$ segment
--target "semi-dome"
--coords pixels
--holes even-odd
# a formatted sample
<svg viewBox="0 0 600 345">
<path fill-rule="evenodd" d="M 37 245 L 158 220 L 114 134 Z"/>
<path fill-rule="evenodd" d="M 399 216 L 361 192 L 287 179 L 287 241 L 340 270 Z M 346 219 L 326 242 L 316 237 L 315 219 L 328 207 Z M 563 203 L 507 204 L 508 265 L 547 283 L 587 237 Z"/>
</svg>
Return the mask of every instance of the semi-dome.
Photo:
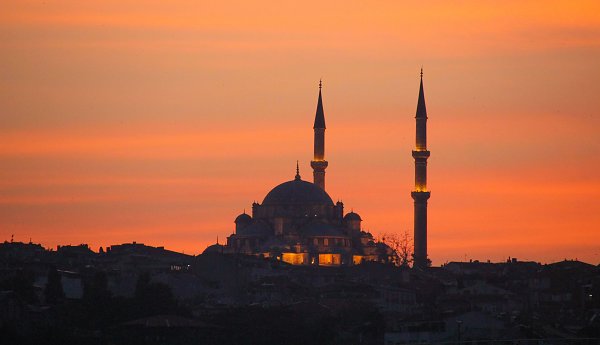
<svg viewBox="0 0 600 345">
<path fill-rule="evenodd" d="M 209 246 L 203 251 L 202 255 L 203 254 L 208 253 L 223 253 L 224 249 L 224 246 L 220 244 L 214 244 Z"/>
<path fill-rule="evenodd" d="M 312 183 L 297 178 L 294 180 L 282 183 L 271 190 L 266 196 L 263 201 L 262 205 L 322 205 L 333 206 L 333 202 L 331 198 L 324 190 Z"/>
<path fill-rule="evenodd" d="M 351 213 L 347 213 L 344 217 L 344 220 L 347 221 L 362 221 L 362 220 L 359 214 L 353 212 L 349 212 Z"/>
<path fill-rule="evenodd" d="M 251 216 L 245 213 L 243 213 L 236 217 L 234 223 L 238 224 L 239 223 L 243 224 L 247 224 L 251 222 L 252 220 Z"/>
</svg>

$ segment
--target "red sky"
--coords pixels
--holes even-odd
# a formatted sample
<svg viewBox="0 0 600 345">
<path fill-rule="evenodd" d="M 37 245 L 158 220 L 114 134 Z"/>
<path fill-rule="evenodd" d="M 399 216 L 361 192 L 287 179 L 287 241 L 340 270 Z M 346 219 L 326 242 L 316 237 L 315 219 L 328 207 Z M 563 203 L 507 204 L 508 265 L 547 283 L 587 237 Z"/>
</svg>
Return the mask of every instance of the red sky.
<svg viewBox="0 0 600 345">
<path fill-rule="evenodd" d="M 334 200 L 341 199 L 363 217 L 365 228 L 377 234 L 412 230 L 412 205 L 414 126 L 419 68 L 423 65 L 428 114 L 429 178 L 429 255 L 435 264 L 465 259 L 504 260 L 509 256 L 544 262 L 573 258 L 600 264 L 600 6 L 597 1 L 479 1 L 467 2 L 263 1 L 213 2 L 183 1 L 27 1 L 19 0 L 0 3 L 0 240 L 36 241 L 50 248 L 60 244 L 89 243 L 93 248 L 134 241 L 195 254 L 233 231 L 233 219 L 256 199 L 259 203 L 273 186 L 293 178 L 297 158 L 304 179 L 311 180 L 312 129 L 319 81 L 322 76 L 326 122 L 327 189 Z"/>
</svg>

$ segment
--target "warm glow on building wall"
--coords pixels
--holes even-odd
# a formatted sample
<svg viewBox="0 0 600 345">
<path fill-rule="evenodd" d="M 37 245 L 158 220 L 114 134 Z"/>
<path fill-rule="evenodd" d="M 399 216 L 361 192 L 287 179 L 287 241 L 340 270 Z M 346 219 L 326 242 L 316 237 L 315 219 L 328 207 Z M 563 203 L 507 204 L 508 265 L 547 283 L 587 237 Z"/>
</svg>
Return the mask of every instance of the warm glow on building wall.
<svg viewBox="0 0 600 345">
<path fill-rule="evenodd" d="M 287 263 L 294 265 L 300 265 L 307 264 L 308 262 L 308 253 L 283 253 L 281 257 L 281 260 Z"/>
</svg>

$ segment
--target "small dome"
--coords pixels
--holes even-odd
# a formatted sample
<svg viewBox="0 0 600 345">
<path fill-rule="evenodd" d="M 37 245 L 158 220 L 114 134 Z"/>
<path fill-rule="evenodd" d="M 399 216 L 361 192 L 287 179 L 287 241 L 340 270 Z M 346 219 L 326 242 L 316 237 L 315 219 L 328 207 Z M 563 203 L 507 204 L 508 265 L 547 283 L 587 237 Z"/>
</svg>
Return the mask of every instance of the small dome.
<svg viewBox="0 0 600 345">
<path fill-rule="evenodd" d="M 352 212 L 348 213 L 344 216 L 344 221 L 362 221 L 361 216 L 360 218 L 359 214 Z"/>
<path fill-rule="evenodd" d="M 299 177 L 294 180 L 282 183 L 271 190 L 266 196 L 263 201 L 262 205 L 322 205 L 333 206 L 333 202 L 331 198 L 323 189 L 312 183 L 301 180 Z"/>
<path fill-rule="evenodd" d="M 224 248 L 224 246 L 220 244 L 215 244 L 208 246 L 203 252 L 203 254 L 208 253 L 222 253 Z"/>
<path fill-rule="evenodd" d="M 251 222 L 252 220 L 251 216 L 245 213 L 243 213 L 236 217 L 234 223 L 238 224 L 239 223 L 246 224 Z"/>
</svg>

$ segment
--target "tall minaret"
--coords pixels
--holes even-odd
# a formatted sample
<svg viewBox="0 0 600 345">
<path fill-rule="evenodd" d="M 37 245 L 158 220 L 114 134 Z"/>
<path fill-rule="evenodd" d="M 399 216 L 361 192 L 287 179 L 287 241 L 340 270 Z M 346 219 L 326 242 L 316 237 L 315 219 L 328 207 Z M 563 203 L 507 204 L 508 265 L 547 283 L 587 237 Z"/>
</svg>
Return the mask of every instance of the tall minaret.
<svg viewBox="0 0 600 345">
<path fill-rule="evenodd" d="M 325 159 L 325 128 L 326 130 L 325 122 L 321 92 L 322 86 L 321 80 L 319 83 L 319 93 L 315 119 L 313 128 L 314 130 L 314 158 L 311 162 L 311 166 L 313 169 L 314 183 L 325 191 L 325 170 L 329 164 Z"/>
<path fill-rule="evenodd" d="M 424 268 L 428 266 L 427 245 L 427 203 L 431 193 L 427 189 L 427 160 L 431 153 L 427 150 L 426 139 L 426 129 L 427 115 L 423 87 L 423 71 L 421 67 L 421 74 L 420 86 L 416 116 L 416 149 L 412 151 L 412 155 L 415 160 L 415 188 L 411 195 L 414 201 L 414 267 Z"/>
</svg>

